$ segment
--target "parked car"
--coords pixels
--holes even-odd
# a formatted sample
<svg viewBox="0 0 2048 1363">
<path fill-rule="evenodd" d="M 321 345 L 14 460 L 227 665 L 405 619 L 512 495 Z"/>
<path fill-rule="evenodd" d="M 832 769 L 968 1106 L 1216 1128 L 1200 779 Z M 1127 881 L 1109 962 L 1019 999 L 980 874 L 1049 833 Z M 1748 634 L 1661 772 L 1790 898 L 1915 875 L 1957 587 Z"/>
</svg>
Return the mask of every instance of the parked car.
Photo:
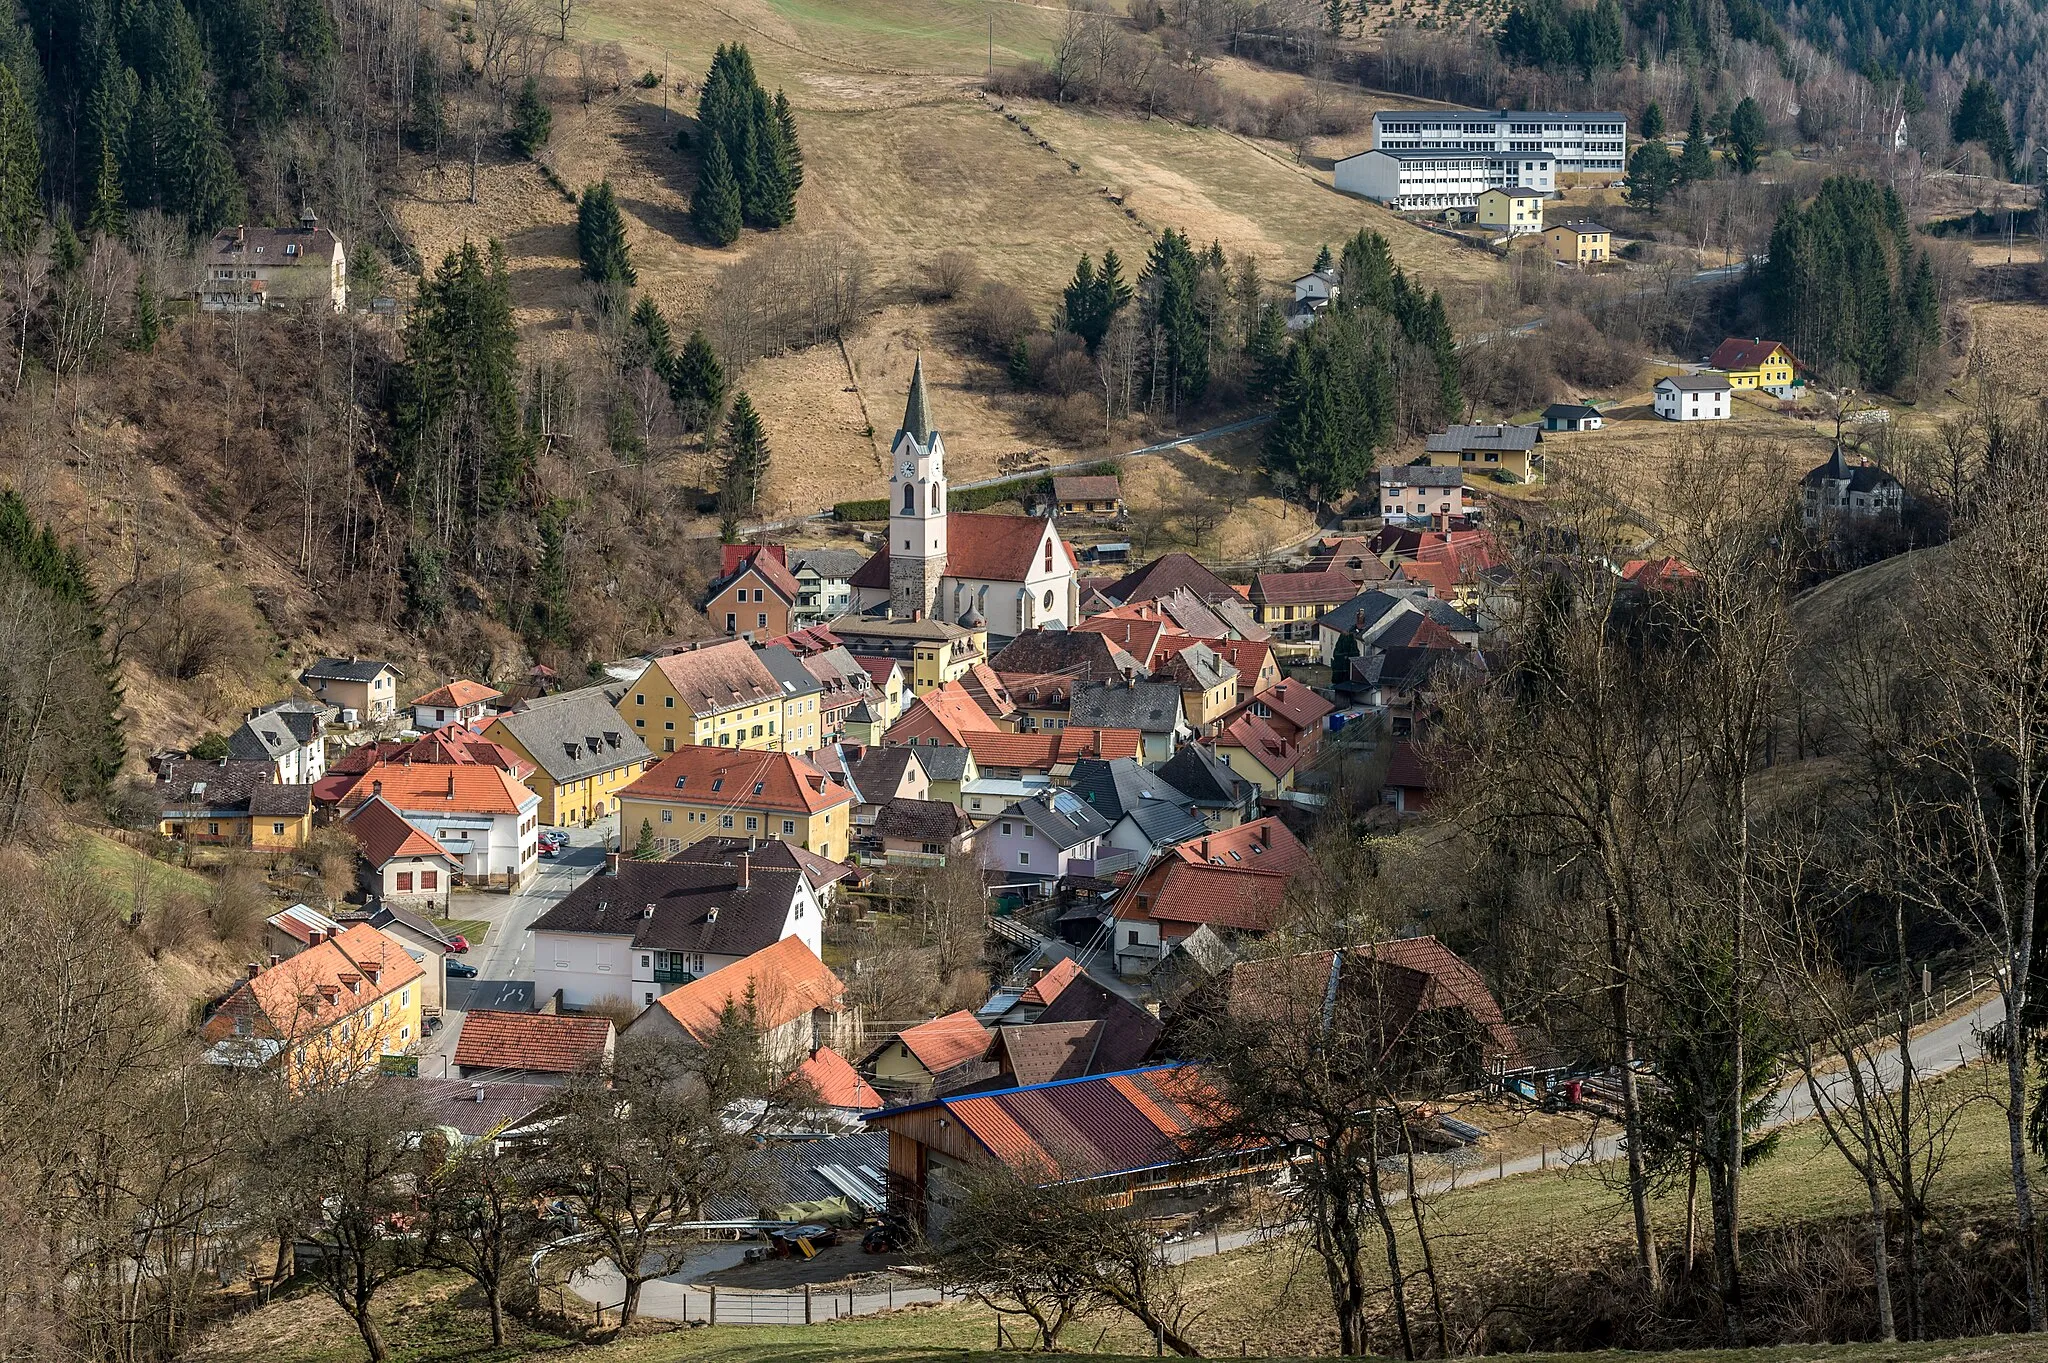
<svg viewBox="0 0 2048 1363">
<path fill-rule="evenodd" d="M 451 957 L 446 962 L 446 974 L 451 977 L 462 978 L 474 978 L 478 976 L 479 972 L 477 967 L 468 963 L 457 960 Z"/>
<path fill-rule="evenodd" d="M 561 849 L 559 844 L 543 841 L 539 846 L 538 854 L 541 858 L 550 859 L 557 858 Z"/>
<path fill-rule="evenodd" d="M 461 934 L 454 934 L 448 939 L 451 952 L 458 954 L 464 954 L 471 948 L 465 936 Z"/>
<path fill-rule="evenodd" d="M 551 846 L 560 847 L 566 845 L 569 839 L 567 834 L 559 830 L 542 830 L 539 836 L 539 842 L 544 847 Z"/>
</svg>

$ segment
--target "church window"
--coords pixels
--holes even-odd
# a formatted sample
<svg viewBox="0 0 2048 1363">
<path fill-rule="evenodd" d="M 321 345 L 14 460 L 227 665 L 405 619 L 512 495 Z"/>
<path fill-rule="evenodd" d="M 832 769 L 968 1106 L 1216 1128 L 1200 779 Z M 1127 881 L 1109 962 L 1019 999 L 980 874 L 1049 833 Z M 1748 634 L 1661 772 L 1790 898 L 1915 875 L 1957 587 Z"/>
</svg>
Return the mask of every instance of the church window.
<svg viewBox="0 0 2048 1363">
<path fill-rule="evenodd" d="M 903 514 L 912 514 L 914 509 L 914 490 L 912 486 L 905 484 L 903 499 Z"/>
<path fill-rule="evenodd" d="M 1053 544 L 1049 537 L 1044 546 L 1044 568 L 1049 572 L 1053 566 Z"/>
</svg>

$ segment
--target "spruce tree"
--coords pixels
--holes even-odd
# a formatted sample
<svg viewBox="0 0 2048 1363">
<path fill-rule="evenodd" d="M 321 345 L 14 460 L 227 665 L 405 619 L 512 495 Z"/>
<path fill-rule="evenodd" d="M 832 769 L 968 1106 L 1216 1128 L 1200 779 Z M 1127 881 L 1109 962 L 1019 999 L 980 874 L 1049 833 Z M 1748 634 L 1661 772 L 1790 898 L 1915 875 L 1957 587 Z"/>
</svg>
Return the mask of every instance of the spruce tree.
<svg viewBox="0 0 2048 1363">
<path fill-rule="evenodd" d="M 412 83 L 408 98 L 406 135 L 416 149 L 438 158 L 448 131 L 446 104 L 442 90 L 438 60 L 432 45 L 422 43 L 415 57 Z"/>
<path fill-rule="evenodd" d="M 741 391 L 736 397 L 728 415 L 723 437 L 725 461 L 723 483 L 731 495 L 734 508 L 750 513 L 756 511 L 770 460 L 770 452 L 762 424 L 747 394 Z"/>
<path fill-rule="evenodd" d="M 1665 131 L 1665 121 L 1663 112 L 1658 102 L 1652 100 L 1644 110 L 1641 116 L 1639 126 L 1640 135 L 1647 141 L 1661 139 Z"/>
<path fill-rule="evenodd" d="M 743 223 L 740 193 L 724 144 L 720 139 L 711 136 L 703 158 L 698 183 L 692 197 L 692 222 L 699 234 L 714 246 L 728 246 L 738 239 Z"/>
<path fill-rule="evenodd" d="M 1628 162 L 1628 177 L 1627 200 L 1631 206 L 1654 213 L 1678 184 L 1679 174 L 1678 164 L 1661 141 L 1646 141 L 1637 147 Z"/>
<path fill-rule="evenodd" d="M 792 107 L 783 91 L 777 90 L 774 109 L 788 166 L 787 177 L 792 198 L 803 182 L 803 160 Z"/>
<path fill-rule="evenodd" d="M 194 23 L 181 5 L 165 5 L 166 23 L 161 125 L 157 149 L 157 202 L 165 211 L 182 215 L 195 233 L 207 234 L 242 218 L 244 210 L 242 187 L 226 145 L 209 89 L 202 51 Z"/>
<path fill-rule="evenodd" d="M 1958 143 L 1975 141 L 1981 143 L 2001 173 L 2010 172 L 2013 153 L 2012 139 L 2002 103 L 1995 88 L 1988 80 L 1979 78 L 1968 81 L 1959 99 L 1951 121 L 1951 137 Z"/>
<path fill-rule="evenodd" d="M 578 250 L 584 277 L 602 287 L 629 288 L 638 283 L 623 219 L 608 179 L 585 189 L 579 201 L 577 235 Z"/>
<path fill-rule="evenodd" d="M 1738 105 L 1730 118 L 1729 131 L 1733 162 L 1738 172 L 1744 175 L 1752 173 L 1761 162 L 1763 143 L 1768 131 L 1761 108 L 1753 98 L 1745 97 Z"/>
<path fill-rule="evenodd" d="M 1095 281 L 1095 312 L 1101 317 L 1104 334 L 1114 322 L 1116 316 L 1131 300 L 1133 293 L 1130 283 L 1123 277 L 1121 260 L 1113 247 L 1105 250 Z"/>
<path fill-rule="evenodd" d="M 100 166 L 87 214 L 86 227 L 89 235 L 117 238 L 125 235 L 128 223 L 117 163 L 111 143 L 102 141 L 100 149 Z"/>
<path fill-rule="evenodd" d="M 1248 386 L 1253 397 L 1272 398 L 1285 378 L 1288 355 L 1288 335 L 1283 310 L 1277 305 L 1269 302 L 1260 306 L 1245 351 L 1252 364 L 1252 372 Z"/>
<path fill-rule="evenodd" d="M 134 292 L 134 325 L 129 348 L 144 353 L 152 351 L 160 336 L 161 318 L 155 291 L 147 282 L 137 281 Z"/>
<path fill-rule="evenodd" d="M 1325 272 L 1331 270 L 1334 264 L 1334 259 L 1329 245 L 1325 243 L 1320 248 L 1313 267 L 1314 271 Z"/>
<path fill-rule="evenodd" d="M 643 817 L 633 853 L 634 859 L 645 862 L 657 860 L 658 856 L 651 821 Z"/>
<path fill-rule="evenodd" d="M 724 402 L 726 384 L 722 366 L 702 329 L 693 331 L 670 367 L 669 376 L 670 399 L 688 430 L 704 430 L 715 420 Z"/>
<path fill-rule="evenodd" d="M 1679 183 L 1703 181 L 1714 178 L 1715 169 L 1711 150 L 1704 127 L 1704 116 L 1701 102 L 1696 98 L 1690 115 L 1687 137 L 1678 164 Z"/>
<path fill-rule="evenodd" d="M 540 95 L 537 81 L 529 76 L 523 83 L 515 108 L 511 134 L 513 142 L 524 155 L 533 156 L 548 142 L 552 127 L 552 111 Z"/>
<path fill-rule="evenodd" d="M 640 365 L 651 369 L 666 379 L 670 372 L 674 359 L 671 330 L 666 319 L 652 297 L 642 294 L 629 319 L 630 333 L 628 366 Z"/>
<path fill-rule="evenodd" d="M 1084 253 L 1079 260 L 1073 277 L 1063 292 L 1063 317 L 1065 329 L 1082 338 L 1090 353 L 1094 352 L 1106 330 L 1107 320 L 1097 314 L 1098 301 L 1094 265 L 1091 257 Z"/>
<path fill-rule="evenodd" d="M 42 173 L 42 159 L 36 133 L 35 118 L 11 72 L 0 65 L 0 244 L 12 251 L 24 251 L 33 240 L 43 218 L 40 185 Z"/>
</svg>

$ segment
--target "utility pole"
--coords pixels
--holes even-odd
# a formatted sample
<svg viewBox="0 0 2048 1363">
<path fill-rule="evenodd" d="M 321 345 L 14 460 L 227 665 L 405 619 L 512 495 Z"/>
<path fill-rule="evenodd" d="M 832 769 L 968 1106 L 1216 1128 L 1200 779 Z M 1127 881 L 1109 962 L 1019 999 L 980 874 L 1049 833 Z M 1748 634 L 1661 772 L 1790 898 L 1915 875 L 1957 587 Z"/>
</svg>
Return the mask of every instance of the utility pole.
<svg viewBox="0 0 2048 1363">
<path fill-rule="evenodd" d="M 668 54 L 664 51 L 664 64 L 662 74 L 663 106 L 663 126 L 667 126 L 670 120 L 669 109 L 669 61 Z"/>
<path fill-rule="evenodd" d="M 991 8 L 988 18 L 988 76 L 992 79 L 993 69 L 993 12 Z"/>
</svg>

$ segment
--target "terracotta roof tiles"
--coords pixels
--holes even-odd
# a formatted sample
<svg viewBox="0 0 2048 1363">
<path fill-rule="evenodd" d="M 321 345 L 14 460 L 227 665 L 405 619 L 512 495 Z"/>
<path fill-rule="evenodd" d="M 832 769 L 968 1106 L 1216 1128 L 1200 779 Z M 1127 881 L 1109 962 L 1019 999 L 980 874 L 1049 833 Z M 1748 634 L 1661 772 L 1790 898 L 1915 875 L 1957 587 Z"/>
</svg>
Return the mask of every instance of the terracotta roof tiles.
<svg viewBox="0 0 2048 1363">
<path fill-rule="evenodd" d="M 477 1009 L 464 1014 L 453 1061 L 458 1067 L 570 1074 L 588 1069 L 602 1060 L 613 1041 L 614 1026 L 610 1019 L 576 1015 L 527 1013 Z"/>
</svg>

